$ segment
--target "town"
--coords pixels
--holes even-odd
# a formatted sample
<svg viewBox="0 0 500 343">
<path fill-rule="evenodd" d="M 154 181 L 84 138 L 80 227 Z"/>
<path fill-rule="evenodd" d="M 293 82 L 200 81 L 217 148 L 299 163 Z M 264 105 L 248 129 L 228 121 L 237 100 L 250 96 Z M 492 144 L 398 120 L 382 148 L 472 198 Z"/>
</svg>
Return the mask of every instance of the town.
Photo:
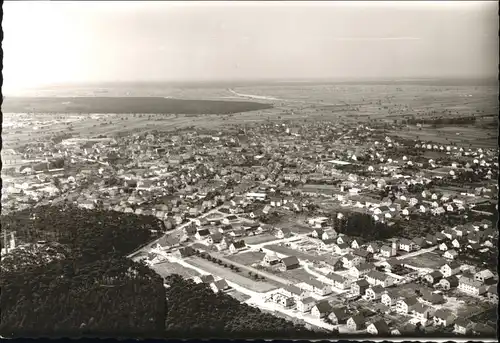
<svg viewBox="0 0 500 343">
<path fill-rule="evenodd" d="M 340 122 L 324 120 L 281 120 L 228 125 L 216 129 L 196 127 L 173 131 L 152 130 L 131 135 L 87 138 L 56 138 L 42 143 L 34 142 L 3 152 L 2 214 L 37 206 L 72 204 L 85 209 L 97 209 L 155 217 L 163 223 L 166 233 L 128 256 L 135 261 L 143 261 L 160 275 L 178 274 L 259 309 L 313 328 L 346 334 L 409 335 L 447 333 L 457 335 L 493 335 L 496 330 L 498 233 L 496 229 L 498 182 L 498 150 L 450 142 L 443 144 L 393 135 L 391 130 L 404 128 L 406 123 L 389 120 Z M 24 247 L 23 240 L 12 232 L 2 232 L 2 254 Z"/>
</svg>

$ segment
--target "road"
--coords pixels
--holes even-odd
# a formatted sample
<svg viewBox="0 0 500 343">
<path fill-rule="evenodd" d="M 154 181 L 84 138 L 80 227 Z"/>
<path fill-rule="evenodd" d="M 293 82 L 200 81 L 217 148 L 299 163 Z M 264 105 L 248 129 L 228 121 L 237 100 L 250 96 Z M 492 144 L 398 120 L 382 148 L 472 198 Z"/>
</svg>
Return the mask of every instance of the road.
<svg viewBox="0 0 500 343">
<path fill-rule="evenodd" d="M 196 218 L 191 218 L 185 223 L 179 225 L 175 228 L 174 229 L 167 232 L 166 235 L 170 235 L 174 233 L 178 232 L 182 230 L 187 226 L 192 224 L 194 220 L 204 218 L 209 215 L 217 211 L 224 206 L 220 205 L 199 216 Z M 131 258 L 132 258 L 143 250 L 146 249 L 151 249 L 152 245 L 156 244 L 163 236 L 158 238 L 153 241 L 148 243 L 141 247 L 137 249 L 126 257 Z"/>
<path fill-rule="evenodd" d="M 292 285 L 293 283 L 288 280 L 262 270 L 257 269 L 231 260 L 226 258 L 225 256 L 219 253 L 215 252 L 210 252 L 210 255 L 217 258 L 226 263 L 234 265 L 244 270 L 252 272 L 271 280 L 275 281 L 283 285 Z"/>
<path fill-rule="evenodd" d="M 438 247 L 439 246 L 435 246 L 428 248 L 419 250 L 411 253 L 409 253 L 403 256 L 399 256 L 395 258 L 398 260 L 402 260 L 407 258 L 416 256 L 429 252 L 431 252 L 437 249 Z"/>
</svg>

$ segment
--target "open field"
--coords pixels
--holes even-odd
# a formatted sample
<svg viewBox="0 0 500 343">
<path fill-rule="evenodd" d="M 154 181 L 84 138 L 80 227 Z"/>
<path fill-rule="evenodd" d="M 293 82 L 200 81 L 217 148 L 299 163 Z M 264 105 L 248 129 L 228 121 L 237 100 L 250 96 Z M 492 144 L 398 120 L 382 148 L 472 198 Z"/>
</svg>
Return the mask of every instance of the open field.
<svg viewBox="0 0 500 343">
<path fill-rule="evenodd" d="M 47 98 L 41 97 L 32 98 L 16 97 L 8 97 L 4 99 L 2 111 L 16 113 L 115 113 L 168 114 L 227 114 L 266 109 L 271 107 L 271 105 L 262 103 L 242 101 L 187 100 L 179 99 L 173 99 L 161 97 L 68 97 L 51 97 Z"/>
<path fill-rule="evenodd" d="M 245 302 L 246 300 L 250 299 L 250 296 L 247 295 L 233 289 L 231 289 L 226 292 L 226 293 L 240 302 Z"/>
<path fill-rule="evenodd" d="M 252 264 L 260 262 L 264 258 L 265 254 L 260 252 L 247 251 L 242 253 L 227 256 L 227 260 L 228 259 L 247 266 L 251 266 Z"/>
<path fill-rule="evenodd" d="M 279 239 L 274 236 L 270 234 L 260 234 L 262 235 L 251 236 L 245 237 L 244 240 L 246 244 L 257 244 L 269 242 Z"/>
<path fill-rule="evenodd" d="M 199 273 L 193 269 L 187 268 L 177 263 L 169 262 L 170 261 L 165 261 L 152 265 L 151 267 L 154 271 L 163 277 L 173 274 L 177 274 L 183 277 L 187 278 L 199 275 Z"/>
<path fill-rule="evenodd" d="M 401 260 L 402 263 L 410 265 L 419 268 L 426 268 L 437 269 L 449 261 L 434 252 L 427 252 L 413 257 L 404 258 L 406 259 Z"/>
<path fill-rule="evenodd" d="M 249 278 L 245 276 L 245 272 L 236 273 L 227 268 L 220 266 L 206 260 L 196 257 L 190 257 L 186 259 L 186 262 L 207 272 L 214 275 L 235 283 L 241 286 L 256 292 L 265 292 L 278 288 L 276 286 L 264 281 L 256 281 Z"/>
<path fill-rule="evenodd" d="M 304 253 L 300 251 L 293 249 L 287 247 L 282 245 L 267 245 L 266 248 L 273 251 L 290 256 L 295 256 L 300 259 L 304 260 L 308 260 L 312 261 L 317 260 L 322 260 L 324 259 L 320 256 Z"/>
<path fill-rule="evenodd" d="M 281 272 L 278 274 L 281 278 L 282 277 L 291 281 L 294 279 L 295 283 L 305 282 L 312 279 L 316 279 L 315 278 L 314 276 L 310 274 L 302 268 L 298 268 L 296 269 L 289 270 L 287 271 Z"/>
</svg>

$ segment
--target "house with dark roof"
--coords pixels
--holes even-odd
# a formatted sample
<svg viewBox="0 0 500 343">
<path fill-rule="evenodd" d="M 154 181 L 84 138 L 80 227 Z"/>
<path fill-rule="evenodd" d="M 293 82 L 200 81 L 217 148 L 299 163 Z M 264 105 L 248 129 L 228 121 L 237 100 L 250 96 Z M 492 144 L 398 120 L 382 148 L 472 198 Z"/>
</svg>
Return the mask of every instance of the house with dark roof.
<svg viewBox="0 0 500 343">
<path fill-rule="evenodd" d="M 481 282 L 468 277 L 464 275 L 461 275 L 463 276 L 459 278 L 459 284 L 457 288 L 458 290 L 468 294 L 477 296 L 486 293 L 486 286 Z"/>
<path fill-rule="evenodd" d="M 452 262 L 447 263 L 442 266 L 441 265 L 440 271 L 443 276 L 444 277 L 448 277 L 460 273 L 461 269 L 460 270 L 461 264 L 455 261 L 450 261 Z"/>
<path fill-rule="evenodd" d="M 311 315 L 318 319 L 326 317 L 331 312 L 332 308 L 328 301 L 319 301 L 311 310 Z"/>
<path fill-rule="evenodd" d="M 367 300 L 372 301 L 380 299 L 383 293 L 384 289 L 382 286 L 378 285 L 376 286 L 371 286 L 367 289 L 366 289 L 364 297 Z"/>
<path fill-rule="evenodd" d="M 367 245 L 366 250 L 371 253 L 374 254 L 380 251 L 380 248 L 378 243 L 372 242 Z"/>
<path fill-rule="evenodd" d="M 352 331 L 357 331 L 363 329 L 365 326 L 366 320 L 363 315 L 359 314 L 358 314 L 349 318 L 346 323 L 348 328 Z"/>
<path fill-rule="evenodd" d="M 440 287 L 442 287 L 443 290 L 450 290 L 450 289 L 458 287 L 459 281 L 458 277 L 455 275 L 454 275 L 441 279 L 439 283 Z"/>
<path fill-rule="evenodd" d="M 388 289 L 383 292 L 381 296 L 381 303 L 388 307 L 389 308 L 393 308 L 391 307 L 396 306 L 397 302 L 400 298 L 400 294 L 397 289 Z"/>
<path fill-rule="evenodd" d="M 214 293 L 218 293 L 230 289 L 230 287 L 224 279 L 220 279 L 220 280 L 215 281 L 210 284 L 210 287 Z"/>
<path fill-rule="evenodd" d="M 414 242 L 408 239 L 404 238 L 403 238 L 399 240 L 398 245 L 399 250 L 402 250 L 407 252 L 411 252 L 415 250 L 416 250 L 416 246 Z"/>
<path fill-rule="evenodd" d="M 394 284 L 395 279 L 385 273 L 380 272 L 380 271 L 373 270 L 366 274 L 366 280 L 372 285 L 379 285 L 385 288 L 390 286 Z"/>
<path fill-rule="evenodd" d="M 352 253 L 353 255 L 361 257 L 365 261 L 371 261 L 373 258 L 373 254 L 370 252 L 369 251 L 357 248 L 358 249 L 353 249 Z"/>
<path fill-rule="evenodd" d="M 231 253 L 235 253 L 242 250 L 246 248 L 245 242 L 242 240 L 238 241 L 235 241 L 230 244 L 229 249 Z"/>
<path fill-rule="evenodd" d="M 375 269 L 375 265 L 374 264 L 369 262 L 370 263 L 362 263 L 358 265 L 354 266 L 349 269 L 349 273 L 357 279 L 358 279 L 364 275 L 368 274 L 371 271 Z"/>
<path fill-rule="evenodd" d="M 290 257 L 282 258 L 278 266 L 279 270 L 284 271 L 298 268 L 300 265 L 298 258 L 295 256 L 288 256 Z"/>
<path fill-rule="evenodd" d="M 198 240 L 208 240 L 211 234 L 209 230 L 207 229 L 201 229 L 196 232 L 195 237 Z"/>
<path fill-rule="evenodd" d="M 356 296 L 363 295 L 364 295 L 367 289 L 369 288 L 370 284 L 365 279 L 361 279 L 351 284 L 351 293 Z"/>
<path fill-rule="evenodd" d="M 214 276 L 210 274 L 206 274 L 208 275 L 202 275 L 193 277 L 193 281 L 196 283 L 201 283 L 210 284 L 214 282 L 215 280 Z"/>
<path fill-rule="evenodd" d="M 430 284 L 433 285 L 437 283 L 443 278 L 443 274 L 439 271 L 434 271 L 424 276 L 425 281 Z"/>
<path fill-rule="evenodd" d="M 288 285 L 280 289 L 280 293 L 289 297 L 292 297 L 297 300 L 303 297 L 306 293 L 306 292 L 302 290 L 298 287 L 293 285 Z"/>
<path fill-rule="evenodd" d="M 385 335 L 389 335 L 390 331 L 389 327 L 386 322 L 382 319 L 378 319 L 372 323 L 367 326 L 367 332 L 373 335 L 381 336 Z"/>
<path fill-rule="evenodd" d="M 453 325 L 456 319 L 455 315 L 449 310 L 447 309 L 437 309 L 433 317 L 434 325 L 439 326 L 448 326 Z"/>
<path fill-rule="evenodd" d="M 351 281 L 343 276 L 337 273 L 330 273 L 326 275 L 326 282 L 334 287 L 342 290 L 347 289 L 351 286 Z"/>
<path fill-rule="evenodd" d="M 421 293 L 421 298 L 422 302 L 431 305 L 435 305 L 444 303 L 445 301 L 444 297 L 442 293 L 433 292 L 430 290 L 424 289 L 420 291 Z"/>
<path fill-rule="evenodd" d="M 488 300 L 494 302 L 494 303 L 498 303 L 498 292 L 497 285 L 490 285 L 487 289 L 487 294 Z"/>
<path fill-rule="evenodd" d="M 408 314 L 412 313 L 413 310 L 418 302 L 418 300 L 416 296 L 410 296 L 412 297 L 408 297 L 401 299 L 399 299 L 396 304 L 396 311 L 400 314 Z"/>
<path fill-rule="evenodd" d="M 471 333 L 473 325 L 468 319 L 462 318 L 461 319 L 460 317 L 455 320 L 453 332 L 460 335 L 467 335 Z"/>
<path fill-rule="evenodd" d="M 345 308 L 337 307 L 333 308 L 332 308 L 328 318 L 334 325 L 343 324 L 345 324 L 349 318 L 349 315 Z"/>
</svg>

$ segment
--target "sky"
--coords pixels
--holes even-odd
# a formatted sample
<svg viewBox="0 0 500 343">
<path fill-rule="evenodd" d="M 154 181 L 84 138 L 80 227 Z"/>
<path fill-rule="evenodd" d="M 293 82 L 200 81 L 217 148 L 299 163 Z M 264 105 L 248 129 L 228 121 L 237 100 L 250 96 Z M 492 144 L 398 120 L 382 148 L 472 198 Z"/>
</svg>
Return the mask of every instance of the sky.
<svg viewBox="0 0 500 343">
<path fill-rule="evenodd" d="M 467 78 L 496 77 L 498 73 L 498 6 L 495 1 L 398 2 L 394 1 L 306 2 L 134 2 L 130 1 L 114 2 L 13 1 L 3 3 L 4 90 L 25 89 L 53 83 L 113 82 L 278 79 L 282 80 L 328 78 L 334 79 L 393 78 Z"/>
</svg>

